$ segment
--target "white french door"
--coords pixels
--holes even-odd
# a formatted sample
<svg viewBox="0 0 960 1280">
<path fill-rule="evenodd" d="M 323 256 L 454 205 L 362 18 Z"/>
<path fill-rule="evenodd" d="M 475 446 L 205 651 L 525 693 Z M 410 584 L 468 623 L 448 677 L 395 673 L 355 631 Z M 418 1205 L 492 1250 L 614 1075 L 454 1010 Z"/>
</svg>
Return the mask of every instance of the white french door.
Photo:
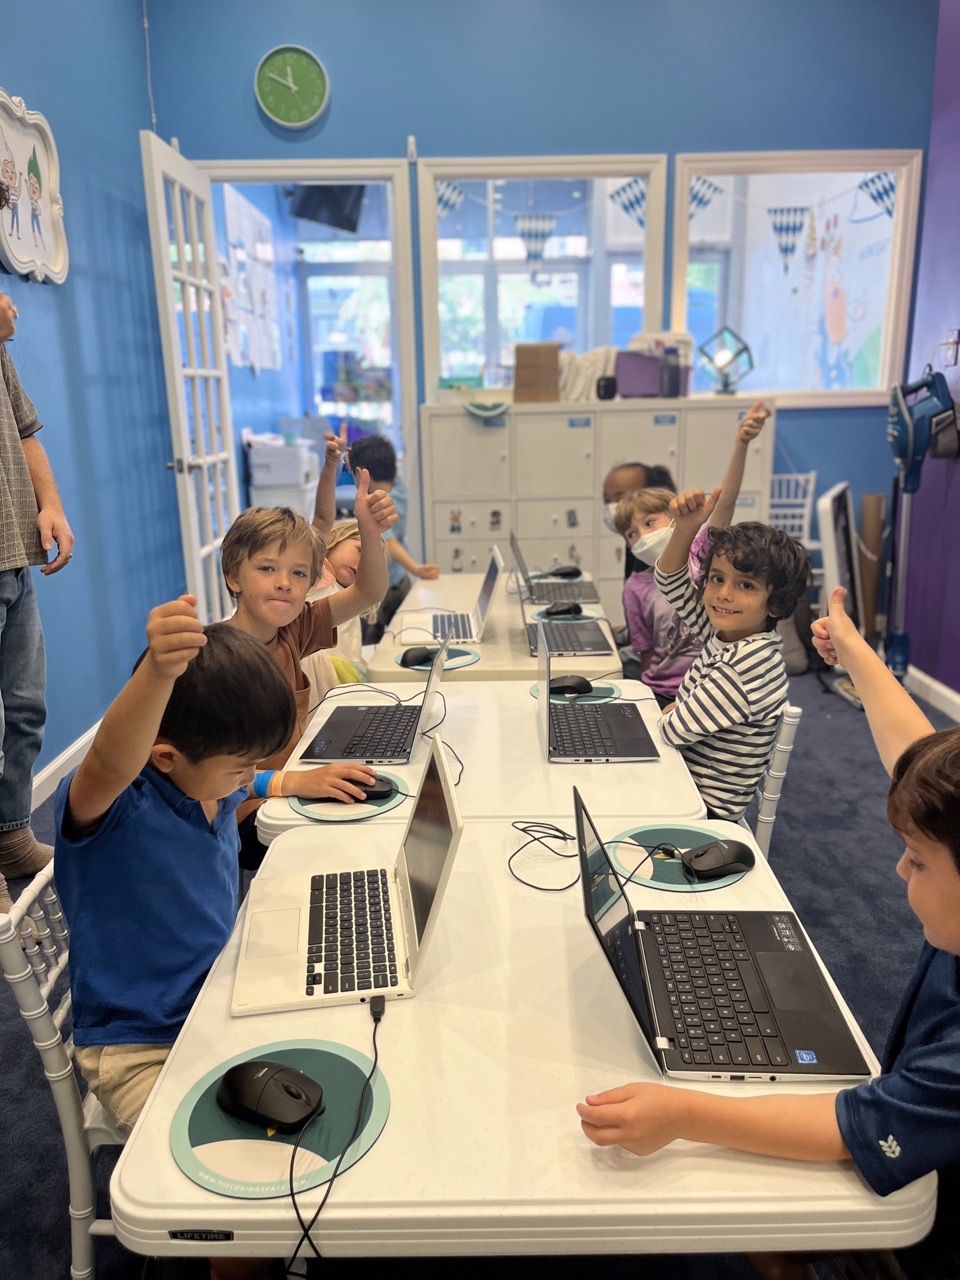
<svg viewBox="0 0 960 1280">
<path fill-rule="evenodd" d="M 231 415 L 229 383 L 209 177 L 151 132 L 142 131 L 140 137 L 170 423 L 176 484 L 187 590 L 197 598 L 198 616 L 206 623 L 220 621 L 234 611 L 220 571 L 220 547 L 224 534 L 240 511 L 237 465 Z"/>
</svg>

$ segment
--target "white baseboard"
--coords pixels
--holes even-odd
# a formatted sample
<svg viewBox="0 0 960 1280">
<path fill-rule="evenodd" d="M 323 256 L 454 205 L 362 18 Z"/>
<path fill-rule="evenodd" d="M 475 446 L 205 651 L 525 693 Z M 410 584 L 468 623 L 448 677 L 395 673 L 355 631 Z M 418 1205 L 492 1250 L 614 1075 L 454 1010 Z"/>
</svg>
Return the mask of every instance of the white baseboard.
<svg viewBox="0 0 960 1280">
<path fill-rule="evenodd" d="M 904 683 L 909 692 L 924 700 L 954 720 L 960 723 L 960 693 L 910 665 Z"/>
<path fill-rule="evenodd" d="M 87 751 L 99 726 L 99 721 L 33 777 L 32 809 L 35 810 L 54 794 L 61 779 L 80 763 Z"/>
</svg>

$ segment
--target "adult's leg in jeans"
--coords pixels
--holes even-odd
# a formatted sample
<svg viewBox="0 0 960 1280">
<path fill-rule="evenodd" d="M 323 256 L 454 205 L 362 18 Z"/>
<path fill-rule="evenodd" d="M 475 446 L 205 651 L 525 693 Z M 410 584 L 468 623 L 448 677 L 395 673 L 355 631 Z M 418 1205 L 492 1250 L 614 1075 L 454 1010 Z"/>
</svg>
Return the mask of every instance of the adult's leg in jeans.
<svg viewBox="0 0 960 1280">
<path fill-rule="evenodd" d="M 0 571 L 0 744 L 0 833 L 29 825 L 32 795 L 32 769 L 41 746 L 45 719 L 45 656 L 42 631 L 30 569 Z"/>
<path fill-rule="evenodd" d="M 9 897 L 3 873 L 14 876 L 33 875 L 49 861 L 53 849 L 36 841 L 29 826 L 32 797 L 32 769 L 41 745 L 45 713 L 45 659 L 42 633 L 30 569 L 0 571 L 0 911 L 9 907 Z"/>
</svg>

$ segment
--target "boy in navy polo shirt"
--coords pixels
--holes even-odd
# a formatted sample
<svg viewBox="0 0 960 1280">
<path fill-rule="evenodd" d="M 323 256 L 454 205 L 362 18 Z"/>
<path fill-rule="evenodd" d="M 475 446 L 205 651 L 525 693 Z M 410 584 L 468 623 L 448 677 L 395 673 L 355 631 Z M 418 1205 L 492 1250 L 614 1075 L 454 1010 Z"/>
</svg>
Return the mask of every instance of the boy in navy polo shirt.
<svg viewBox="0 0 960 1280">
<path fill-rule="evenodd" d="M 619 1145 L 639 1155 L 650 1154 L 678 1138 L 718 1144 L 754 1153 L 812 1161 L 852 1160 L 872 1189 L 882 1197 L 935 1169 L 940 1175 L 938 1234 L 946 1225 L 948 1206 L 954 1210 L 960 1177 L 960 775 L 960 727 L 937 732 L 888 669 L 859 634 L 843 608 L 843 588 L 832 593 L 828 617 L 813 623 L 815 645 L 829 663 L 840 663 L 851 676 L 862 701 L 882 762 L 892 777 L 887 806 L 888 820 L 907 845 L 895 870 L 907 884 L 908 899 L 923 928 L 926 943 L 897 1015 L 884 1057 L 881 1077 L 835 1094 L 728 1097 L 657 1084 L 632 1084 L 591 1096 L 577 1107 L 585 1134 L 599 1145 Z"/>
<path fill-rule="evenodd" d="M 76 1062 L 116 1127 L 129 1133 L 210 967 L 230 934 L 237 911 L 237 806 L 247 798 L 256 763 L 289 740 L 295 720 L 294 693 L 262 643 L 225 623 L 205 629 L 197 617 L 194 596 L 184 596 L 151 611 L 147 625 L 148 647 L 126 685 L 105 714 L 86 758 L 59 786 L 56 798 L 56 880 L 71 933 L 70 963 Z"/>
</svg>

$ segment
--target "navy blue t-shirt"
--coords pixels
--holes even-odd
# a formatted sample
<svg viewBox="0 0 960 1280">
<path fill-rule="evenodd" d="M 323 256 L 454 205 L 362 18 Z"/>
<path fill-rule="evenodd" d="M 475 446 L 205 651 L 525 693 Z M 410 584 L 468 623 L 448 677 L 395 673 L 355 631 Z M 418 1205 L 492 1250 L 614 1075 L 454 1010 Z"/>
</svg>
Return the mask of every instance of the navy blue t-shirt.
<svg viewBox="0 0 960 1280">
<path fill-rule="evenodd" d="M 235 809 L 249 795 L 246 787 L 221 800 L 213 823 L 208 822 L 199 801 L 190 798 L 150 764 L 118 798 L 93 832 L 75 841 L 64 833 L 64 815 L 72 773 L 60 782 L 56 797 L 55 876 L 70 934 L 70 968 L 75 1043 L 79 1046 L 172 1042 L 179 1033 L 207 973 L 231 933 L 237 910 L 239 840 Z"/>
<path fill-rule="evenodd" d="M 843 1139 L 860 1172 L 874 1191 L 885 1196 L 935 1169 L 951 1185 L 960 1174 L 960 977 L 958 957 L 925 944 L 916 970 L 902 1002 L 883 1057 L 883 1075 L 872 1081 L 837 1094 L 836 1115 Z"/>
</svg>

